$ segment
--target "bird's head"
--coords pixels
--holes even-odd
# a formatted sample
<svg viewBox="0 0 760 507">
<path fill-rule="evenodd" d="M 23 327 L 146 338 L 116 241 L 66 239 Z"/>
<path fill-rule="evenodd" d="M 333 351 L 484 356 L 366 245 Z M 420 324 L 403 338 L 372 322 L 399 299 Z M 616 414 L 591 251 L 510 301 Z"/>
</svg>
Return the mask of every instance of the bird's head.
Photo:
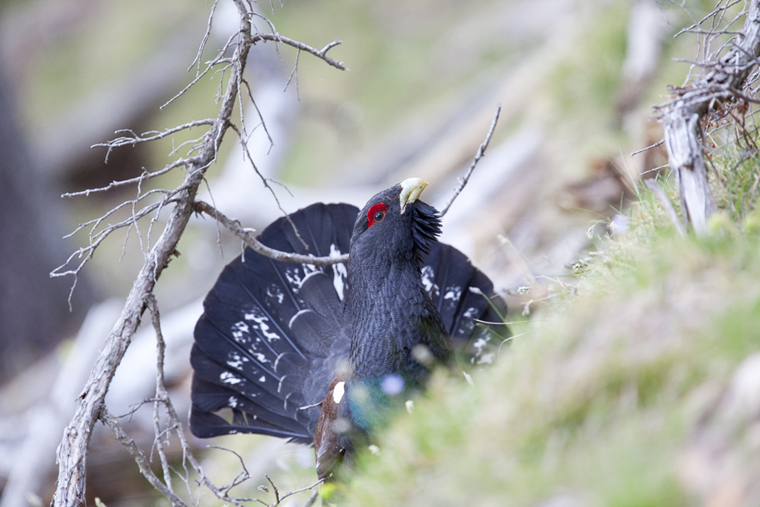
<svg viewBox="0 0 760 507">
<path fill-rule="evenodd" d="M 440 233 L 441 228 L 440 217 L 436 209 L 417 199 L 428 184 L 419 178 L 410 178 L 402 182 L 380 192 L 371 198 L 357 216 L 351 240 L 350 257 L 354 259 L 371 260 L 382 263 L 400 259 L 408 261 L 415 261 L 418 266 Z"/>
</svg>

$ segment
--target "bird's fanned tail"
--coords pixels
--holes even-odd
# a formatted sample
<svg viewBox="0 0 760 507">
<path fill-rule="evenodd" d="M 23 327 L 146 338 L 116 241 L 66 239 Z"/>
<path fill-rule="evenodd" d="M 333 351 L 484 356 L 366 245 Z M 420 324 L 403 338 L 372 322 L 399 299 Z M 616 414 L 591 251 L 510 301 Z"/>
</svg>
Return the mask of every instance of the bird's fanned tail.
<svg viewBox="0 0 760 507">
<path fill-rule="evenodd" d="M 348 353 L 351 316 L 347 315 L 346 302 L 349 293 L 346 266 L 342 264 L 321 267 L 278 262 L 246 249 L 245 253 L 226 267 L 204 302 L 204 314 L 197 323 L 191 359 L 193 370 L 191 429 L 196 436 L 207 437 L 232 433 L 257 433 L 286 438 L 305 443 L 312 442 L 320 407 L 330 384 Z M 415 232 L 426 240 L 422 273 L 423 284 L 440 313 L 447 330 L 458 348 L 466 352 L 473 362 L 489 362 L 488 344 L 498 341 L 493 338 L 508 333 L 500 318 L 507 313 L 503 300 L 494 294 L 492 282 L 469 262 L 466 256 L 452 247 L 427 238 L 435 231 L 420 230 Z M 282 251 L 321 256 L 347 253 L 358 208 L 345 204 L 315 204 L 290 215 L 301 237 L 308 245 L 307 250 L 286 219 L 279 219 L 264 230 L 259 239 L 263 244 Z M 490 327 L 478 322 L 494 322 Z"/>
<path fill-rule="evenodd" d="M 344 315 L 347 278 L 344 264 L 323 267 L 278 262 L 246 249 L 244 256 L 239 257 L 226 267 L 204 302 L 204 313 L 196 325 L 191 361 L 194 371 L 192 394 L 191 429 L 196 436 L 205 437 L 241 432 L 250 432 L 290 438 L 305 443 L 311 442 L 320 407 L 304 408 L 319 403 L 324 397 L 340 358 L 340 350 L 347 348 L 349 316 Z M 282 251 L 323 256 L 348 253 L 351 229 L 357 212 L 352 206 L 315 204 L 290 215 L 308 250 L 295 233 L 289 221 L 283 218 L 273 223 L 258 237 L 266 245 Z"/>
</svg>

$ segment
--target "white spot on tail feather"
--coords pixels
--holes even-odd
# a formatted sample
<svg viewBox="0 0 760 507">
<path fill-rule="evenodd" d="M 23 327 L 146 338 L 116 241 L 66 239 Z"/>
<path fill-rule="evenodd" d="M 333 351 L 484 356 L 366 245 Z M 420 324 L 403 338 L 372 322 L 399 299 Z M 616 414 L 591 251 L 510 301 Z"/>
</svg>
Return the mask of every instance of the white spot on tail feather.
<svg viewBox="0 0 760 507">
<path fill-rule="evenodd" d="M 477 309 L 473 307 L 470 308 L 469 308 L 464 312 L 463 316 L 467 318 L 472 318 L 476 316 L 477 314 Z"/>
<path fill-rule="evenodd" d="M 227 365 L 238 370 L 241 369 L 243 362 L 243 358 L 236 352 L 231 352 L 228 356 Z"/>
<path fill-rule="evenodd" d="M 270 343 L 274 340 L 280 340 L 280 335 L 273 331 L 270 331 L 269 319 L 258 308 L 254 307 L 247 313 L 245 313 L 244 317 L 246 321 L 252 321 L 255 323 L 251 326 L 260 332 Z"/>
<path fill-rule="evenodd" d="M 495 357 L 495 353 L 491 352 L 491 353 L 484 354 L 477 362 L 477 364 L 492 364 Z"/>
<path fill-rule="evenodd" d="M 333 399 L 336 404 L 339 403 L 344 395 L 345 391 L 345 384 L 344 382 L 340 382 L 335 385 L 335 386 L 333 390 Z"/>
<path fill-rule="evenodd" d="M 484 339 L 486 338 L 481 337 L 476 340 L 473 344 L 473 346 L 476 350 L 476 355 L 478 355 L 482 354 L 484 348 L 487 344 L 489 340 Z"/>
<path fill-rule="evenodd" d="M 344 279 L 347 279 L 347 269 L 345 264 L 341 263 L 333 264 L 334 279 L 333 277 L 333 284 L 340 300 L 343 301 L 344 297 L 345 284 Z M 331 244 L 329 255 L 331 257 L 340 257 L 342 254 L 335 244 Z"/>
<path fill-rule="evenodd" d="M 221 381 L 226 384 L 234 385 L 238 384 L 242 382 L 242 380 L 231 372 L 226 371 L 221 373 L 220 378 Z"/>
<path fill-rule="evenodd" d="M 298 292 L 299 289 L 302 282 L 301 269 L 299 268 L 295 268 L 293 269 L 286 269 L 284 273 L 287 280 L 292 287 L 294 292 Z"/>
<path fill-rule="evenodd" d="M 440 293 L 440 289 L 438 285 L 434 283 L 435 279 L 435 273 L 432 267 L 428 265 L 422 267 L 421 274 L 421 280 L 425 289 L 432 298 L 438 297 Z"/>
<path fill-rule="evenodd" d="M 283 302 L 284 298 L 284 293 L 276 285 L 272 284 L 267 289 L 267 296 L 271 298 L 276 298 L 279 305 Z"/>
<path fill-rule="evenodd" d="M 444 300 L 452 300 L 453 304 L 459 301 L 462 292 L 461 287 L 456 287 L 452 286 L 446 288 L 447 292 L 444 296 Z"/>
<path fill-rule="evenodd" d="M 432 267 L 427 265 L 422 267 L 421 274 L 421 280 L 425 289 L 430 294 L 434 286 L 433 279 L 434 281 L 434 273 Z"/>
<path fill-rule="evenodd" d="M 244 335 L 249 334 L 250 330 L 247 324 L 243 321 L 236 322 L 231 328 L 231 332 L 235 340 L 239 343 L 243 342 Z"/>
</svg>

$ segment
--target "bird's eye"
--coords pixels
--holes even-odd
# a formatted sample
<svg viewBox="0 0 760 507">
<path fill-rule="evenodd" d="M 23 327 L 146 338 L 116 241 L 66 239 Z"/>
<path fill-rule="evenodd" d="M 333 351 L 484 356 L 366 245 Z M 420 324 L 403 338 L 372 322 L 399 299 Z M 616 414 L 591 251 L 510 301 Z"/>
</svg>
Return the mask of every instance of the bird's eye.
<svg viewBox="0 0 760 507">
<path fill-rule="evenodd" d="M 370 207 L 367 213 L 368 228 L 384 219 L 387 210 L 387 206 L 381 202 Z"/>
</svg>

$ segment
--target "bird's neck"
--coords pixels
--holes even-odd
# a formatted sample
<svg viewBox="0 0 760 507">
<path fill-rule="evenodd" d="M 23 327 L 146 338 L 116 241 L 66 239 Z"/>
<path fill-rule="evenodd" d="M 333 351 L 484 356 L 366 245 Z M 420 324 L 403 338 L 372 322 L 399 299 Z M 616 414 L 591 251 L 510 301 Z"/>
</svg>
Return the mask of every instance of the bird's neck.
<svg viewBox="0 0 760 507">
<path fill-rule="evenodd" d="M 349 360 L 353 378 L 358 381 L 374 380 L 390 374 L 397 374 L 409 380 L 418 381 L 425 374 L 425 367 L 415 359 L 415 347 L 421 345 L 428 348 L 434 358 L 444 359 L 449 349 L 440 316 L 424 289 L 416 262 L 401 263 L 373 264 L 368 270 L 365 263 L 352 264 L 349 259 L 348 276 L 351 289 L 349 301 L 352 317 L 351 342 Z"/>
</svg>

